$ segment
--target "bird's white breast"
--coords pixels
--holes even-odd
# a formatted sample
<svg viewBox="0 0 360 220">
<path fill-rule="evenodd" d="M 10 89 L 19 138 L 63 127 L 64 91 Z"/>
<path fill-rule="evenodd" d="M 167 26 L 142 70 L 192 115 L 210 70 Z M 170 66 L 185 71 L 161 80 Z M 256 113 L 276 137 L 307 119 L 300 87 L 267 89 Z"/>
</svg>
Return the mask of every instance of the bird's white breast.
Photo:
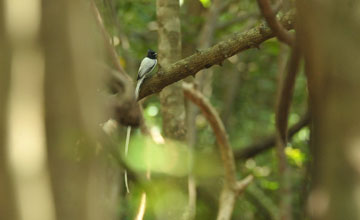
<svg viewBox="0 0 360 220">
<path fill-rule="evenodd" d="M 147 57 L 145 57 L 142 61 L 140 65 L 140 67 L 138 73 L 138 74 L 140 78 L 144 76 L 146 74 L 152 71 L 155 66 L 157 62 L 157 60 L 155 59 L 151 59 Z"/>
</svg>

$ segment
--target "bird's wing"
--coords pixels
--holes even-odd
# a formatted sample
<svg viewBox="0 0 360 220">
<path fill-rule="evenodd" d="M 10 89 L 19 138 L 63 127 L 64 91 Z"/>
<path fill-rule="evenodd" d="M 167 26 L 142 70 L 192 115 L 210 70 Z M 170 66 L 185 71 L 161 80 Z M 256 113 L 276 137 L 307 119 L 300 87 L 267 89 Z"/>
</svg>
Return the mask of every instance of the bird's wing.
<svg viewBox="0 0 360 220">
<path fill-rule="evenodd" d="M 141 78 L 152 71 L 157 63 L 157 60 L 155 59 L 151 59 L 147 57 L 145 57 L 142 61 L 140 65 L 140 67 L 138 73 L 138 79 Z"/>
</svg>

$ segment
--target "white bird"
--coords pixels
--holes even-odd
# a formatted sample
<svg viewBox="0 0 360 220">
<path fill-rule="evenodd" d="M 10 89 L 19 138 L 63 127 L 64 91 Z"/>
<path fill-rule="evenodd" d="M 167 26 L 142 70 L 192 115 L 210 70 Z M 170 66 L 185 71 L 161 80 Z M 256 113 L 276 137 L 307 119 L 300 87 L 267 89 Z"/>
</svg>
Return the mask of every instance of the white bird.
<svg viewBox="0 0 360 220">
<path fill-rule="evenodd" d="M 144 80 L 152 71 L 155 67 L 157 63 L 157 53 L 149 48 L 147 55 L 142 61 L 139 68 L 138 72 L 137 83 L 135 91 L 135 95 L 136 101 L 138 98 L 141 85 Z M 131 126 L 127 126 L 127 132 L 125 144 L 125 157 L 127 157 L 130 139 L 131 130 Z M 124 180 L 127 193 L 131 193 L 130 192 L 128 183 L 127 172 L 125 169 L 124 176 Z"/>
<path fill-rule="evenodd" d="M 135 95 L 136 101 L 138 98 L 141 85 L 146 77 L 150 74 L 155 67 L 157 63 L 157 53 L 154 51 L 150 49 L 149 48 L 147 55 L 142 61 L 139 68 L 138 72 L 137 83 L 135 91 Z"/>
</svg>

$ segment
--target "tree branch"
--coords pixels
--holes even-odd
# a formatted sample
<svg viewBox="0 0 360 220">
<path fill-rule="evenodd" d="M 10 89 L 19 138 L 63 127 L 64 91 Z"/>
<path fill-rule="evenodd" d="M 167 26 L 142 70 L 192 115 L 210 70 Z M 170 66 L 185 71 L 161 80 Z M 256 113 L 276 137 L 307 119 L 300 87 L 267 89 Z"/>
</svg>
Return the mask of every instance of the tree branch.
<svg viewBox="0 0 360 220">
<path fill-rule="evenodd" d="M 253 176 L 251 175 L 250 175 L 246 177 L 242 180 L 237 182 L 236 185 L 236 192 L 238 193 L 242 193 L 246 188 L 253 180 Z"/>
<path fill-rule="evenodd" d="M 268 27 L 262 24 L 244 33 L 238 33 L 229 39 L 222 41 L 211 47 L 202 51 L 200 51 L 171 65 L 166 69 L 159 69 L 157 73 L 145 81 L 142 86 L 139 96 L 139 100 L 144 97 L 160 91 L 165 87 L 186 77 L 195 74 L 202 69 L 210 67 L 217 64 L 221 64 L 224 60 L 240 52 L 250 48 L 258 47 L 258 45 L 274 36 L 273 31 Z M 292 10 L 282 17 L 280 21 L 286 29 L 292 29 L 294 25 L 294 13 Z"/>
<path fill-rule="evenodd" d="M 285 153 L 285 149 L 287 145 L 287 137 L 288 117 L 290 109 L 292 98 L 294 92 L 295 82 L 298 71 L 300 59 L 300 50 L 299 46 L 296 42 L 291 51 L 291 56 L 287 66 L 286 73 L 283 79 L 280 80 L 280 91 L 277 97 L 276 113 L 275 117 L 276 131 L 276 136 L 277 150 L 279 173 L 280 181 L 280 191 L 281 195 L 280 204 L 280 219 L 288 220 L 292 219 L 291 208 L 291 188 L 289 178 L 289 168 L 286 157 Z"/>
<path fill-rule="evenodd" d="M 216 111 L 211 105 L 207 99 L 199 92 L 193 89 L 191 85 L 184 83 L 183 86 L 184 96 L 190 100 L 199 107 L 211 126 L 216 137 L 217 142 L 220 152 L 225 171 L 225 183 L 220 196 L 219 205 L 219 209 L 217 217 L 217 220 L 230 220 L 232 215 L 236 200 L 239 194 L 243 192 L 247 186 L 251 183 L 253 179 L 252 175 L 247 176 L 247 177 L 240 181 L 236 181 L 236 167 L 234 158 L 231 146 L 228 140 L 227 134 L 225 130 L 224 126 L 219 116 Z"/>
<path fill-rule="evenodd" d="M 289 45 L 290 46 L 292 46 L 294 42 L 294 37 L 290 34 L 287 31 L 280 22 L 276 19 L 276 15 L 271 8 L 270 1 L 268 0 L 257 0 L 260 10 L 264 17 L 266 21 L 274 33 L 278 40 Z"/>
<path fill-rule="evenodd" d="M 236 167 L 234 158 L 231 146 L 228 140 L 228 138 L 223 124 L 215 109 L 211 105 L 205 97 L 199 92 L 193 89 L 190 84 L 183 83 L 183 89 L 185 97 L 190 100 L 200 108 L 202 112 L 205 117 L 209 122 L 214 132 L 220 151 L 222 160 L 224 165 L 226 182 L 230 186 L 235 187 L 236 183 Z"/>
<path fill-rule="evenodd" d="M 241 194 L 245 189 L 253 180 L 253 176 L 249 175 L 242 180 L 236 183 L 235 187 L 235 191 L 225 185 L 222 190 L 219 201 L 219 208 L 217 216 L 217 220 L 230 220 L 232 215 L 236 200 L 239 194 Z"/>
<path fill-rule="evenodd" d="M 255 156 L 265 151 L 270 149 L 276 145 L 276 135 L 275 133 L 260 142 L 252 144 L 242 149 L 234 151 L 235 159 L 238 160 L 244 160 Z M 306 113 L 298 122 L 288 129 L 288 140 L 304 127 L 308 125 L 310 122 L 310 114 Z"/>
<path fill-rule="evenodd" d="M 287 145 L 287 134 L 288 116 L 290 108 L 291 101 L 295 85 L 295 81 L 299 66 L 300 58 L 300 48 L 296 45 L 292 50 L 290 59 L 287 66 L 286 74 L 283 79 L 280 86 L 280 92 L 277 98 L 276 119 L 276 127 L 279 134 L 279 137 L 283 143 L 283 144 Z"/>
</svg>

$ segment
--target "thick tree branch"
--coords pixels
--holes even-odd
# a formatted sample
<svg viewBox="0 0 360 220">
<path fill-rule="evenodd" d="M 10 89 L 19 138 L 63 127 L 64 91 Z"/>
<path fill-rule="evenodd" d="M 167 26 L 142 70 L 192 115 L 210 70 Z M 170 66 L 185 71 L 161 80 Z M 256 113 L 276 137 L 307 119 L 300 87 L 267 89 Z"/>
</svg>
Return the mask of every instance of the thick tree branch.
<svg viewBox="0 0 360 220">
<path fill-rule="evenodd" d="M 268 27 L 262 24 L 244 33 L 238 33 L 229 39 L 222 41 L 211 47 L 202 51 L 200 51 L 171 65 L 166 69 L 159 69 L 157 73 L 143 83 L 140 93 L 139 99 L 149 95 L 160 91 L 165 87 L 186 77 L 195 74 L 202 69 L 211 67 L 212 65 L 221 64 L 226 59 L 238 53 L 247 49 L 256 47 L 267 39 L 274 37 L 273 31 Z M 280 20 L 281 24 L 287 29 L 292 29 L 294 26 L 294 12 L 292 11 L 284 15 Z"/>
<path fill-rule="evenodd" d="M 266 21 L 274 33 L 278 40 L 289 45 L 290 46 L 292 46 L 294 42 L 294 37 L 290 34 L 287 32 L 286 27 L 284 28 L 280 22 L 276 19 L 276 15 L 271 8 L 270 1 L 268 0 L 257 0 L 260 10 L 264 17 Z"/>
<path fill-rule="evenodd" d="M 228 140 L 227 134 L 225 130 L 224 126 L 219 116 L 216 111 L 205 97 L 199 92 L 193 89 L 191 85 L 183 83 L 183 89 L 185 97 L 190 100 L 200 108 L 203 114 L 210 124 L 216 137 L 217 142 L 220 152 L 225 171 L 225 183 L 220 196 L 219 205 L 219 209 L 217 217 L 217 220 L 230 220 L 232 215 L 236 200 L 239 194 L 243 192 L 247 186 L 251 183 L 253 179 L 252 175 L 247 176 L 247 177 L 240 181 L 236 181 L 236 167 L 234 158 L 231 146 Z"/>
<path fill-rule="evenodd" d="M 276 135 L 275 133 L 260 142 L 252 144 L 242 149 L 238 150 L 234 152 L 235 158 L 237 160 L 244 160 L 255 156 L 265 151 L 270 149 L 276 145 Z M 289 139 L 306 126 L 310 123 L 310 114 L 306 113 L 298 122 L 288 129 L 288 138 Z"/>
<path fill-rule="evenodd" d="M 231 146 L 228 140 L 227 134 L 224 127 L 222 122 L 215 109 L 211 105 L 205 97 L 199 92 L 192 88 L 193 87 L 189 84 L 184 83 L 183 86 L 184 95 L 201 109 L 202 113 L 209 122 L 214 132 L 220 151 L 222 160 L 224 164 L 226 182 L 231 186 L 236 186 L 236 167 L 234 158 Z"/>
</svg>

